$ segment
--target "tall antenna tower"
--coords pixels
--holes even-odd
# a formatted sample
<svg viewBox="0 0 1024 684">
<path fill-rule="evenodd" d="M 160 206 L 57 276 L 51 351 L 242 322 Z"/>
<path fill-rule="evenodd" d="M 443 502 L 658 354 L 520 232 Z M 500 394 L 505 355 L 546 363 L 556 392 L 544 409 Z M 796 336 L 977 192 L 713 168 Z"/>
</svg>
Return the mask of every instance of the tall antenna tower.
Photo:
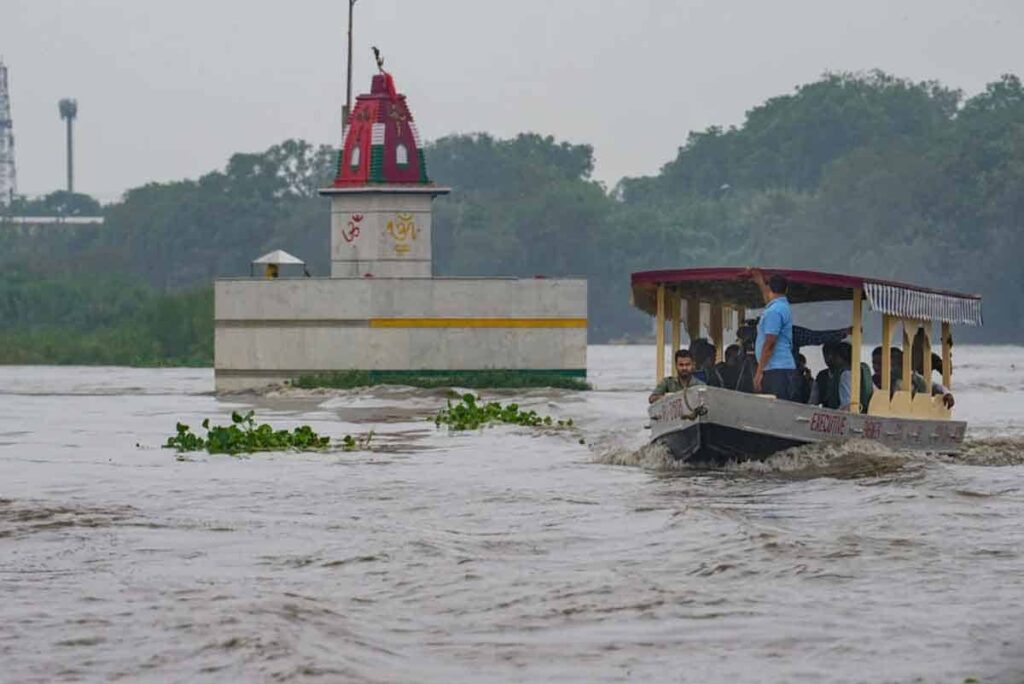
<svg viewBox="0 0 1024 684">
<path fill-rule="evenodd" d="M 9 88 L 8 81 L 8 69 L 0 59 L 0 205 L 8 205 L 12 202 L 17 189 L 16 184 L 16 172 L 14 150 L 13 121 L 11 117 Z"/>
<path fill-rule="evenodd" d="M 67 193 L 74 193 L 73 154 L 73 123 L 77 116 L 78 107 L 76 100 L 66 98 L 60 100 L 58 104 L 61 119 L 66 121 L 67 166 Z"/>
</svg>

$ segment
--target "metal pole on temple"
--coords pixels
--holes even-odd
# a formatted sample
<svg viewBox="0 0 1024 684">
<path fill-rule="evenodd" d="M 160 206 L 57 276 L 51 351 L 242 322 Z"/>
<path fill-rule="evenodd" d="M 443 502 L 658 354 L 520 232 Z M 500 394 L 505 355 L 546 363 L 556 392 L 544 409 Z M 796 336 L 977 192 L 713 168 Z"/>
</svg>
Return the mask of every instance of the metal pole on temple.
<svg viewBox="0 0 1024 684">
<path fill-rule="evenodd" d="M 352 87 L 352 65 L 353 43 L 353 8 L 357 0 L 348 0 L 348 31 L 347 64 L 346 100 L 342 115 L 342 121 L 343 127 L 347 125 L 348 117 L 351 111 Z"/>
</svg>

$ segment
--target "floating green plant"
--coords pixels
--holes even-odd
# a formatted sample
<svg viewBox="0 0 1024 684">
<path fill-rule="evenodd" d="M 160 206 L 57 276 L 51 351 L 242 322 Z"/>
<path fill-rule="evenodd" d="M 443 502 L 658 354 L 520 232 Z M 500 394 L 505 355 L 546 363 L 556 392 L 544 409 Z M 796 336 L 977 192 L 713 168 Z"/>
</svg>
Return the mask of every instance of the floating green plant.
<svg viewBox="0 0 1024 684">
<path fill-rule="evenodd" d="M 341 443 L 342 449 L 345 451 L 368 450 L 374 434 L 372 430 L 364 437 L 354 437 L 350 435 L 346 435 L 342 438 Z"/>
<path fill-rule="evenodd" d="M 573 423 L 572 419 L 556 420 L 548 416 L 542 416 L 531 410 L 523 411 L 515 402 L 504 406 L 497 402 L 482 403 L 479 396 L 468 393 L 462 395 L 459 402 L 453 404 L 450 398 L 445 408 L 441 409 L 432 420 L 437 427 L 444 425 L 453 430 L 464 430 L 475 429 L 490 423 L 504 423 L 529 426 L 571 427 Z"/>
<path fill-rule="evenodd" d="M 164 446 L 181 452 L 206 450 L 210 454 L 235 454 L 292 449 L 307 451 L 326 449 L 330 443 L 329 437 L 319 435 L 307 425 L 302 425 L 292 430 L 275 430 L 267 423 L 256 425 L 253 410 L 245 414 L 231 413 L 232 424 L 225 426 L 210 425 L 209 419 L 205 419 L 201 426 L 207 430 L 205 439 L 192 432 L 189 426 L 180 422 L 176 424 L 176 434 L 168 438 Z"/>
</svg>

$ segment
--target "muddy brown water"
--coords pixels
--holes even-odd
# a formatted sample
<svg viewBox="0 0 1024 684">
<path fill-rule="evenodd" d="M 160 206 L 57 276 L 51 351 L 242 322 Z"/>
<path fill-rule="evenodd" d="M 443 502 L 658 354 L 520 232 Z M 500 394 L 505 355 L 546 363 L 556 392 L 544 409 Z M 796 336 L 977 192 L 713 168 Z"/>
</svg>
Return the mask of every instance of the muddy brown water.
<svg viewBox="0 0 1024 684">
<path fill-rule="evenodd" d="M 643 443 L 650 348 L 590 347 L 593 392 L 538 391 L 489 393 L 577 423 L 571 432 L 503 427 L 450 435 L 425 420 L 444 400 L 439 392 L 404 389 L 214 398 L 211 370 L 0 367 L 0 682 L 124 681 L 595 682 L 614 681 L 735 682 L 1024 682 L 1024 348 L 958 347 L 957 416 L 969 420 L 969 444 L 961 458 L 895 453 L 863 441 L 793 449 L 766 462 L 718 470 L 679 470 Z M 277 427 L 306 423 L 333 437 L 374 431 L 371 452 L 270 453 L 242 459 L 201 454 L 182 461 L 160 446 L 179 420 L 197 426 L 205 416 L 223 422 L 232 410 L 249 408 Z"/>
</svg>

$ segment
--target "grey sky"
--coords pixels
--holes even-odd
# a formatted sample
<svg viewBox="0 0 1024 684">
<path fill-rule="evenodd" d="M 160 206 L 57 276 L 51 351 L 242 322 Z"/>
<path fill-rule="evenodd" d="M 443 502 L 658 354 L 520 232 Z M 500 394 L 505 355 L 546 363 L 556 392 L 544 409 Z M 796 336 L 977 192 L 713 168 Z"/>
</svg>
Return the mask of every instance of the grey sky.
<svg viewBox="0 0 1024 684">
<path fill-rule="evenodd" d="M 400 90 L 406 93 L 424 136 L 430 139 L 452 132 L 486 131 L 502 137 L 529 130 L 595 146 L 598 178 L 612 184 L 624 175 L 651 174 L 673 157 L 689 131 L 715 124 L 739 124 L 746 109 L 830 70 L 880 69 L 915 79 L 936 79 L 972 94 L 1002 73 L 1023 71 L 1024 2 L 1017 0 L 538 0 L 358 0 L 356 7 L 355 93 L 365 91 L 373 67 L 369 45 L 380 45 Z M 346 0 L 4 0 L 0 6 L 0 52 L 10 70 L 20 192 L 33 195 L 59 188 L 63 182 L 63 133 L 56 106 L 59 97 L 77 97 L 76 189 L 110 200 L 126 189 L 148 182 L 193 177 L 222 166 L 233 151 L 258 151 L 289 137 L 339 144 L 339 111 L 344 95 L 344 43 Z"/>
</svg>

